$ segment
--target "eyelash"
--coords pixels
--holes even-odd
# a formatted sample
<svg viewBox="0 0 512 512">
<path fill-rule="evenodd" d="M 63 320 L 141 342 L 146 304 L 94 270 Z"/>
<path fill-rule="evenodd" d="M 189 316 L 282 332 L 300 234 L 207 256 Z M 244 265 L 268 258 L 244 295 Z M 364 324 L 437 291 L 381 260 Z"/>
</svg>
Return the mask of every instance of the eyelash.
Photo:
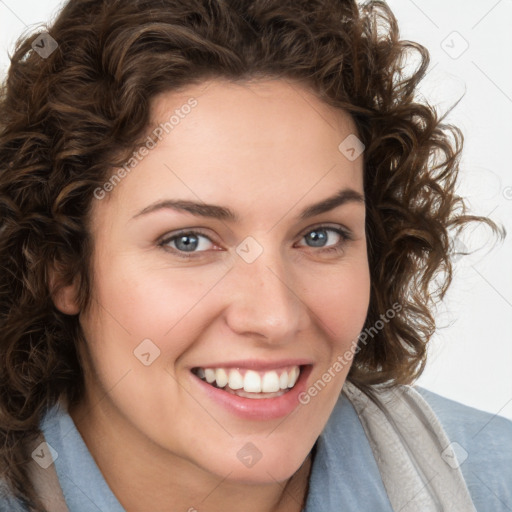
<svg viewBox="0 0 512 512">
<path fill-rule="evenodd" d="M 203 253 L 208 251 L 189 252 L 190 253 L 169 247 L 166 245 L 184 235 L 199 235 L 208 239 L 211 243 L 216 244 L 210 237 L 199 230 L 183 230 L 163 239 L 158 242 L 158 247 L 159 247 L 166 251 L 170 251 L 183 259 L 192 259 L 198 257 Z M 334 245 L 325 248 L 319 247 L 317 252 L 332 254 L 332 253 L 341 254 L 346 243 L 353 241 L 353 237 L 350 232 L 344 229 L 330 226 L 324 226 L 320 225 L 312 228 L 305 232 L 301 237 L 301 239 L 312 232 L 322 230 L 335 232 L 337 234 L 341 237 L 341 241 Z M 314 249 L 314 247 L 309 247 L 310 249 Z"/>
</svg>

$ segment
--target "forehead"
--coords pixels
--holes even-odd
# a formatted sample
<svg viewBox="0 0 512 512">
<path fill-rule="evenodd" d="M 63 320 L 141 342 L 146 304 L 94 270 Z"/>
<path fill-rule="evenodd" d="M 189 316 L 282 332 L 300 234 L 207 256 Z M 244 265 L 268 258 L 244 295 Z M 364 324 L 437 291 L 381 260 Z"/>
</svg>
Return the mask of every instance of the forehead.
<svg viewBox="0 0 512 512">
<path fill-rule="evenodd" d="M 288 208 L 305 197 L 300 206 L 331 195 L 345 185 L 362 192 L 362 157 L 351 162 L 338 148 L 346 137 L 355 135 L 357 129 L 352 119 L 347 113 L 323 103 L 309 90 L 298 84 L 282 80 L 271 80 L 246 83 L 233 83 L 223 80 L 212 80 L 177 91 L 163 93 L 154 98 L 151 104 L 151 122 L 147 135 L 156 139 L 154 130 L 160 128 L 161 135 L 156 144 L 112 193 L 114 201 L 121 203 L 133 214 L 146 206 L 150 202 L 168 197 L 230 205 L 235 211 L 242 211 L 248 207 L 271 209 L 279 216 L 277 200 Z"/>
<path fill-rule="evenodd" d="M 297 82 L 281 79 L 263 79 L 244 82 L 232 82 L 225 79 L 213 79 L 187 87 L 183 90 L 167 92 L 157 95 L 151 102 L 151 128 L 169 120 L 172 113 L 180 111 L 193 98 L 197 101 L 197 105 L 190 114 L 180 115 L 172 131 L 185 132 L 189 128 L 205 139 L 211 135 L 220 140 L 229 136 L 237 140 L 244 140 L 253 146 L 261 141 L 292 142 L 294 136 L 306 135 L 313 145 L 320 139 L 325 142 L 333 138 L 335 143 L 342 132 L 356 133 L 356 127 L 350 115 L 340 109 L 336 109 L 323 102 L 308 88 Z M 200 134 L 201 124 L 205 125 L 204 131 Z M 209 130 L 214 126 L 216 131 Z"/>
</svg>

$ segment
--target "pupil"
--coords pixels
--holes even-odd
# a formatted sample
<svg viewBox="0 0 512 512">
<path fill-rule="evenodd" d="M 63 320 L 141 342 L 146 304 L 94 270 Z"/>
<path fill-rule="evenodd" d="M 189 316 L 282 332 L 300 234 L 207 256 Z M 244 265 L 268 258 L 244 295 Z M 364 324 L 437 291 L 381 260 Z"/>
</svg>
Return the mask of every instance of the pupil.
<svg viewBox="0 0 512 512">
<path fill-rule="evenodd" d="M 176 240 L 176 247 L 180 250 L 186 251 L 190 252 L 197 248 L 198 241 L 198 237 L 193 235 L 183 235 Z"/>
<path fill-rule="evenodd" d="M 309 236 L 310 240 L 311 241 L 313 246 L 319 247 L 323 246 L 327 239 L 326 231 L 324 230 L 316 230 L 311 232 L 310 232 Z"/>
</svg>

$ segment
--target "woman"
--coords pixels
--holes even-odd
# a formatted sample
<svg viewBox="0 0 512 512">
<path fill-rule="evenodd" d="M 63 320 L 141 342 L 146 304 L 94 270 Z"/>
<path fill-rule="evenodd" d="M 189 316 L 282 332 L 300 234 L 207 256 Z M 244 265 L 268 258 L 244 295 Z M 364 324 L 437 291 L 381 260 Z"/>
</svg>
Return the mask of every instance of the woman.
<svg viewBox="0 0 512 512">
<path fill-rule="evenodd" d="M 432 108 L 416 101 L 414 92 L 429 63 L 426 49 L 400 40 L 395 19 L 385 3 L 374 2 L 362 7 L 351 1 L 283 1 L 70 0 L 47 32 L 22 41 L 14 54 L 0 104 L 1 296 L 1 447 L 4 496 L 0 510 L 101 511 L 250 511 L 419 510 L 496 511 L 510 506 L 510 423 L 411 386 L 425 366 L 427 344 L 435 329 L 432 306 L 444 296 L 452 275 L 449 228 L 461 229 L 470 222 L 483 222 L 499 233 L 491 219 L 467 215 L 462 199 L 454 194 L 462 139 L 459 130 L 443 125 Z M 420 54 L 420 66 L 410 77 L 403 73 L 400 62 L 411 49 Z M 431 286 L 441 270 L 445 279 Z"/>
</svg>

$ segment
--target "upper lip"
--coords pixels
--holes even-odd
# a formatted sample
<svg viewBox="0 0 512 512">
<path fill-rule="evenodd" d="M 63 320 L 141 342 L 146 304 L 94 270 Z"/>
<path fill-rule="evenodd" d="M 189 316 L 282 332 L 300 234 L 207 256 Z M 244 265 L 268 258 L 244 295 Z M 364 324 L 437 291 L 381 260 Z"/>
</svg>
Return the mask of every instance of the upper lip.
<svg viewBox="0 0 512 512">
<path fill-rule="evenodd" d="M 251 369 L 257 371 L 264 371 L 277 369 L 290 366 L 301 366 L 314 364 L 310 359 L 303 359 L 291 358 L 289 359 L 282 359 L 273 361 L 266 359 L 251 359 L 231 361 L 208 363 L 204 365 L 196 365 L 191 368 L 238 368 Z"/>
</svg>

